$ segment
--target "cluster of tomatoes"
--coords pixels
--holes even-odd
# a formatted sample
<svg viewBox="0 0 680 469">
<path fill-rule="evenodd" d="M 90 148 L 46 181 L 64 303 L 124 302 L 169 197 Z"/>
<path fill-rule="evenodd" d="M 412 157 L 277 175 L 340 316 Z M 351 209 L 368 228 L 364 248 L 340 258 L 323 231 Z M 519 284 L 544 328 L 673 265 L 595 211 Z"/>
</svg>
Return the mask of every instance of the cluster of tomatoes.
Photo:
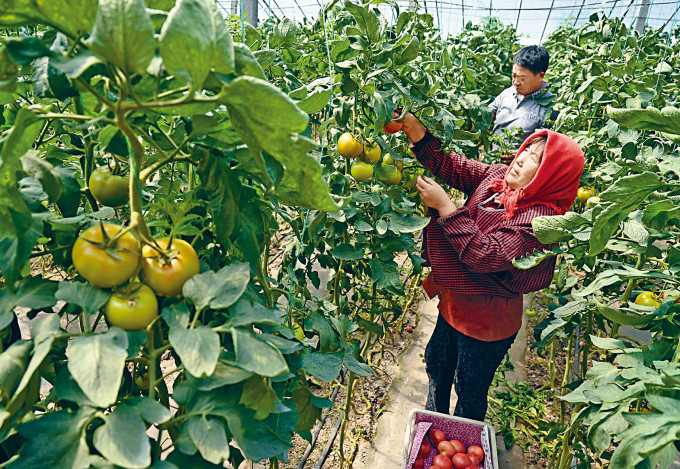
<svg viewBox="0 0 680 469">
<path fill-rule="evenodd" d="M 104 308 L 104 312 L 110 325 L 120 327 L 126 330 L 144 330 L 158 315 L 158 306 L 156 295 L 167 297 L 179 295 L 185 282 L 199 271 L 199 260 L 195 250 L 189 243 L 183 240 L 164 237 L 154 240 L 154 245 L 145 245 L 142 249 L 136 236 L 130 231 L 124 232 L 121 226 L 113 224 L 102 224 L 85 229 L 75 241 L 72 251 L 73 264 L 79 274 L 95 287 L 115 289 Z M 133 280 L 138 277 L 139 281 Z"/>
<path fill-rule="evenodd" d="M 484 450 L 479 446 L 475 445 L 471 445 L 466 448 L 464 444 L 458 440 L 448 440 L 444 432 L 438 429 L 432 429 L 429 433 L 429 441 L 425 438 L 421 444 L 418 455 L 413 465 L 413 469 L 423 469 L 425 461 L 430 455 L 434 447 L 438 453 L 434 457 L 432 464 L 428 469 L 479 469 L 485 455 Z"/>
<path fill-rule="evenodd" d="M 597 194 L 597 191 L 591 187 L 587 187 L 583 186 L 578 189 L 577 194 L 577 199 L 591 208 L 600 203 L 600 198 Z"/>
<path fill-rule="evenodd" d="M 367 145 L 360 143 L 351 133 L 346 132 L 339 137 L 337 145 L 338 153 L 342 156 L 349 159 L 356 158 L 357 160 L 351 164 L 350 172 L 353 178 L 358 182 L 364 182 L 369 180 L 374 175 L 374 165 L 381 161 L 383 166 L 388 165 L 394 167 L 394 170 L 382 173 L 377 178 L 382 182 L 388 185 L 398 185 L 402 178 L 403 160 L 396 161 L 391 155 L 387 154 L 382 158 L 381 149 L 372 139 L 366 139 Z"/>
</svg>

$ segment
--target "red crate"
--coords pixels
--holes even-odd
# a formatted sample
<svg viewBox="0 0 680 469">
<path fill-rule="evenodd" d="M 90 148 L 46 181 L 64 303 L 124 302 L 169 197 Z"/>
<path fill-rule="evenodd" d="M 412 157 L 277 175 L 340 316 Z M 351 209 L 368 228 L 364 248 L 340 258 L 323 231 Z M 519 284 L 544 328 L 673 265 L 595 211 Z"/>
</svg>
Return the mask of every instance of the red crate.
<svg viewBox="0 0 680 469">
<path fill-rule="evenodd" d="M 476 445 L 483 448 L 485 456 L 480 467 L 484 469 L 498 469 L 498 464 L 495 433 L 493 426 L 483 422 L 420 409 L 412 409 L 410 413 L 406 433 L 401 469 L 411 469 L 418 453 L 420 445 L 430 429 L 434 428 L 442 430 L 445 434 L 448 440 L 456 439 L 462 442 L 465 446 Z M 429 467 L 437 453 L 434 447 L 432 452 L 425 460 L 425 468 Z"/>
</svg>

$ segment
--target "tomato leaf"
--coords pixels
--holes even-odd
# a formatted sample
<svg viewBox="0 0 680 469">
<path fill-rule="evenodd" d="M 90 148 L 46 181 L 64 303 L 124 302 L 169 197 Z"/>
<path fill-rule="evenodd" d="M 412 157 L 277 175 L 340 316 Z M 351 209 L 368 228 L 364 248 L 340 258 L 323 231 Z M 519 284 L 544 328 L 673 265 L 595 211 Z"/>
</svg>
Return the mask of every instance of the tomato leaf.
<svg viewBox="0 0 680 469">
<path fill-rule="evenodd" d="M 21 162 L 21 157 L 32 148 L 32 144 L 38 136 L 43 124 L 34 112 L 26 108 L 21 108 L 18 112 L 13 126 L 4 137 L 0 151 L 2 158 L 0 162 L 0 218 L 11 222 L 0 224 L 0 235 L 10 235 L 25 232 L 32 222 L 30 218 L 31 213 L 17 189 L 18 180 L 17 175 L 22 174 L 23 170 Z"/>
<path fill-rule="evenodd" d="M 278 401 L 276 394 L 267 383 L 267 379 L 260 376 L 253 376 L 245 382 L 239 403 L 255 411 L 254 419 L 261 420 L 266 418 L 277 409 L 274 401 Z"/>
<path fill-rule="evenodd" d="M 543 216 L 537 217 L 532 220 L 532 227 L 537 238 L 542 244 L 551 244 L 571 239 L 575 230 L 581 226 L 589 224 L 588 220 L 581 215 L 575 212 L 568 212 L 564 215 L 548 216 Z"/>
<path fill-rule="evenodd" d="M 313 330 L 319 333 L 319 349 L 323 352 L 337 351 L 340 346 L 340 339 L 338 333 L 334 328 L 331 322 L 323 315 L 318 312 L 313 312 L 306 317 L 304 324 L 306 330 Z"/>
<path fill-rule="evenodd" d="M 350 12 L 355 19 L 359 30 L 371 43 L 376 43 L 380 41 L 384 26 L 379 17 L 373 12 L 368 9 L 363 7 L 348 0 L 346 0 L 344 5 L 346 10 Z"/>
<path fill-rule="evenodd" d="M 630 129 L 639 130 L 655 130 L 672 134 L 680 134 L 680 109 L 672 106 L 667 106 L 660 110 L 654 107 L 650 107 L 643 109 L 628 108 L 622 109 L 614 108 L 608 105 L 607 110 L 608 115 L 615 121 L 621 125 Z"/>
<path fill-rule="evenodd" d="M 292 399 L 294 400 L 297 412 L 297 417 L 296 430 L 310 430 L 322 416 L 321 406 L 316 405 L 312 400 L 314 396 L 309 387 L 302 382 L 298 382 L 292 394 Z"/>
<path fill-rule="evenodd" d="M 95 23 L 92 33 L 86 43 L 92 52 L 114 64 L 129 73 L 143 74 L 154 56 L 156 48 L 154 33 L 150 18 L 144 4 L 143 0 L 99 0 Z"/>
<path fill-rule="evenodd" d="M 232 337 L 234 344 L 238 366 L 244 369 L 263 376 L 273 377 L 289 372 L 288 366 L 282 354 L 277 348 L 265 341 L 258 339 L 257 335 L 251 329 L 239 327 L 231 329 Z"/>
<path fill-rule="evenodd" d="M 181 359 L 187 371 L 192 375 L 199 378 L 209 376 L 214 372 L 220 351 L 220 342 L 219 335 L 210 328 L 203 326 L 199 326 L 193 329 L 188 329 L 176 323 L 171 329 L 169 335 L 169 341 Z"/>
<path fill-rule="evenodd" d="M 165 68 L 172 74 L 191 82 L 192 89 L 197 90 L 201 88 L 209 72 L 213 67 L 217 73 L 228 74 L 234 72 L 234 50 L 232 38 L 220 13 L 215 3 L 208 0 L 179 0 L 169 13 L 167 19 L 162 28 L 160 36 L 160 52 Z"/>
<path fill-rule="evenodd" d="M 146 434 L 146 427 L 141 417 L 132 407 L 125 405 L 119 405 L 110 413 L 103 416 L 104 424 L 94 431 L 93 440 L 94 447 L 111 463 L 124 467 L 142 468 L 150 466 L 151 460 L 149 438 Z"/>
<path fill-rule="evenodd" d="M 55 298 L 78 306 L 88 315 L 98 312 L 106 303 L 111 295 L 109 291 L 98 288 L 86 282 L 68 281 L 60 281 L 58 289 L 55 294 Z"/>
<path fill-rule="evenodd" d="M 303 354 L 301 358 L 302 365 L 301 366 L 307 373 L 323 381 L 329 382 L 334 380 L 339 374 L 343 365 L 345 350 L 334 353 L 326 353 L 316 352 Z"/>
<path fill-rule="evenodd" d="M 193 379 L 193 386 L 202 391 L 209 391 L 224 386 L 238 383 L 247 379 L 253 375 L 253 373 L 240 368 L 232 363 L 221 359 L 217 363 L 214 373 L 206 378 L 197 379 Z"/>
<path fill-rule="evenodd" d="M 33 348 L 33 344 L 29 341 L 20 340 L 12 345 L 0 355 L 0 403 L 5 404 L 11 397 L 18 386 L 21 379 L 24 375 L 28 362 L 30 354 Z"/>
<path fill-rule="evenodd" d="M 16 390 L 17 394 L 23 392 L 29 384 L 30 379 L 31 379 L 49 353 L 53 343 L 58 333 L 61 332 L 60 319 L 57 314 L 50 314 L 50 315 L 36 322 L 31 329 L 31 334 L 34 344 L 34 348 L 30 362 L 18 387 Z M 0 377 L 4 374 L 0 372 Z"/>
<path fill-rule="evenodd" d="M 407 214 L 409 215 L 400 216 L 394 215 L 388 217 L 388 229 L 397 234 L 406 233 L 412 233 L 420 230 L 427 226 L 432 219 L 428 217 L 423 217 L 413 214 Z"/>
<path fill-rule="evenodd" d="M 286 204 L 332 212 L 342 206 L 339 199 L 330 195 L 327 186 L 321 176 L 322 172 L 318 162 L 306 153 L 317 147 L 314 142 L 297 134 L 304 131 L 307 126 L 308 116 L 297 108 L 291 99 L 269 83 L 252 77 L 238 77 L 225 87 L 224 102 L 227 106 L 232 124 L 248 146 L 260 172 L 261 177 L 269 179 L 265 185 L 271 185 L 275 182 L 269 177 L 263 155 L 263 151 L 269 154 L 285 167 L 285 172 L 281 181 L 275 188 L 274 195 Z"/>
<path fill-rule="evenodd" d="M 8 285 L 11 285 L 20 278 L 21 273 L 32 254 L 33 248 L 41 235 L 40 227 L 41 223 L 37 220 L 32 218 L 27 218 L 29 223 L 25 231 L 18 232 L 14 235 L 4 236 L 0 236 L 0 272 L 5 278 Z M 40 292 L 32 291 L 23 291 L 23 294 L 30 296 L 37 296 L 42 290 L 41 288 Z M 8 289 L 4 288 L 4 294 L 9 294 Z M 24 281 L 30 283 L 33 279 Z M 54 286 L 55 281 L 49 284 Z M 5 312 L 0 309 L 0 314 Z M 4 295 L 0 293 L 0 298 Z M 10 307 L 5 311 L 10 311 Z M 51 295 L 48 291 L 47 296 Z M 2 209 L 0 206 L 0 213 Z"/>
<path fill-rule="evenodd" d="M 188 432 L 200 453 L 204 459 L 214 464 L 219 464 L 229 458 L 230 451 L 228 442 L 226 436 L 224 425 L 217 419 L 209 419 L 204 416 L 189 419 L 186 424 Z"/>
<path fill-rule="evenodd" d="M 195 275 L 186 282 L 183 287 L 183 295 L 197 306 L 200 311 L 209 305 L 215 309 L 226 308 L 234 304 L 241 296 L 244 292 L 250 280 L 250 269 L 248 264 L 240 263 L 225 266 L 217 272 L 211 271 L 205 272 Z"/>
<path fill-rule="evenodd" d="M 237 199 L 239 189 L 241 185 L 239 179 L 230 168 L 228 162 L 221 158 L 215 156 L 204 148 L 195 147 L 192 154 L 199 157 L 199 165 L 197 171 L 201 181 L 202 187 L 209 201 L 209 206 L 213 214 L 213 218 L 216 226 L 215 235 L 218 241 L 222 243 L 227 243 L 236 226 L 236 220 L 239 210 Z"/>
<path fill-rule="evenodd" d="M 66 351 L 68 359 L 68 369 L 83 392 L 91 401 L 100 407 L 106 408 L 116 402 L 119 389 L 127 356 L 127 337 L 122 329 L 113 326 L 106 333 L 93 335 L 79 335 L 69 342 Z"/>
<path fill-rule="evenodd" d="M 394 293 L 403 293 L 403 287 L 400 280 L 396 262 L 392 261 L 383 261 L 373 257 L 369 262 L 369 266 L 371 271 L 371 277 L 376 284 L 377 288 L 382 289 L 386 289 Z"/>
<path fill-rule="evenodd" d="M 230 309 L 230 318 L 222 325 L 214 330 L 221 331 L 227 331 L 230 327 L 246 326 L 252 324 L 265 324 L 275 326 L 281 324 L 280 313 L 278 310 L 266 308 L 264 305 L 253 301 L 245 295 L 240 298 Z"/>
<path fill-rule="evenodd" d="M 616 182 L 600 195 L 602 201 L 611 202 L 596 217 L 590 237 L 590 255 L 596 255 L 604 249 L 611 236 L 620 228 L 620 224 L 628 215 L 634 209 L 653 192 L 665 186 L 664 182 L 657 174 L 650 172 L 623 177 Z"/>
<path fill-rule="evenodd" d="M 340 244 L 331 249 L 330 248 L 330 253 L 337 259 L 341 260 L 350 261 L 358 260 L 363 258 L 365 254 L 363 248 L 358 249 L 350 244 Z"/>
<path fill-rule="evenodd" d="M 8 465 L 7 469 L 24 469 L 29 467 L 38 469 L 88 467 L 89 450 L 85 435 L 85 428 L 96 411 L 93 407 L 84 406 L 75 411 L 67 410 L 60 410 L 48 413 L 41 417 L 19 425 L 18 432 L 28 440 L 21 448 L 20 457 Z"/>
<path fill-rule="evenodd" d="M 149 423 L 158 425 L 167 422 L 173 416 L 168 409 L 158 402 L 147 397 L 134 397 L 136 398 L 129 399 L 125 401 L 125 405 L 130 407 L 139 413 L 140 417 Z"/>
</svg>

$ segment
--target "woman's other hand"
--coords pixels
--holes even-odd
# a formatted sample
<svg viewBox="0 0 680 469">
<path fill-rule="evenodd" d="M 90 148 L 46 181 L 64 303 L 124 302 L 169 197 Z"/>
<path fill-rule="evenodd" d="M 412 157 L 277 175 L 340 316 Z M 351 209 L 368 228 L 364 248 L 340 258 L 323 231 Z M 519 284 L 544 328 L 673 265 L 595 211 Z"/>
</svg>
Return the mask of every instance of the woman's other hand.
<svg viewBox="0 0 680 469">
<path fill-rule="evenodd" d="M 421 200 L 425 205 L 438 211 L 440 216 L 445 217 L 457 210 L 456 206 L 443 188 L 431 178 L 424 176 L 418 176 L 416 182 L 416 188 L 420 194 Z"/>
<path fill-rule="evenodd" d="M 421 140 L 426 135 L 426 129 L 414 115 L 410 113 L 405 114 L 403 117 L 399 111 L 393 111 L 393 119 L 397 120 L 402 123 L 401 131 L 404 132 L 411 142 L 415 143 Z"/>
</svg>

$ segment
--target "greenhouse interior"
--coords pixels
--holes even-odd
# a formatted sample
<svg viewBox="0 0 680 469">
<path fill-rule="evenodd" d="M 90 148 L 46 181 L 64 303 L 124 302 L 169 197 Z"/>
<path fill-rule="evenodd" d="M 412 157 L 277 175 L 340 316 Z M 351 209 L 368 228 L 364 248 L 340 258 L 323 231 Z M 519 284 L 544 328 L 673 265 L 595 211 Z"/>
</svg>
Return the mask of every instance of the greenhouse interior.
<svg viewBox="0 0 680 469">
<path fill-rule="evenodd" d="M 247 469 L 539 469 L 639 469 L 680 467 L 680 0 L 427 0 L 0 0 L 0 343 L 0 468 L 7 469 Z"/>
</svg>

